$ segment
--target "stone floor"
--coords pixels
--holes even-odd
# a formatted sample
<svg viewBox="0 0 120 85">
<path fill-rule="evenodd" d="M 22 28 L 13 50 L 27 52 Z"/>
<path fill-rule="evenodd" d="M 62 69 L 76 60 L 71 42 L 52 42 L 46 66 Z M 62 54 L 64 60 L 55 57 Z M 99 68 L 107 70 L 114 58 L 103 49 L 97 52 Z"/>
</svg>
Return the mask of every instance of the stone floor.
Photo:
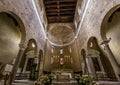
<svg viewBox="0 0 120 85">
<path fill-rule="evenodd" d="M 31 81 L 25 80 L 17 80 L 17 82 L 16 80 L 14 84 L 13 82 L 13 85 L 34 85 L 36 83 Z M 59 82 L 53 81 L 52 85 L 77 85 L 77 82 L 75 81 L 63 82 Z M 120 82 L 116 82 L 108 81 L 99 81 L 99 84 L 102 85 L 120 85 Z M 3 82 L 5 81 L 2 81 L 1 80 L 0 85 L 4 85 L 4 83 Z M 42 85 L 42 84 L 41 83 L 41 85 Z"/>
<path fill-rule="evenodd" d="M 108 81 L 99 81 L 98 83 L 101 85 L 120 85 L 120 82 L 116 82 Z M 53 85 L 77 85 L 77 82 L 73 81 L 74 82 L 54 82 Z"/>
<path fill-rule="evenodd" d="M 120 85 L 120 82 L 116 82 L 108 81 L 99 81 L 100 85 Z"/>
<path fill-rule="evenodd" d="M 35 82 L 34 82 L 27 80 L 15 80 L 15 82 L 11 85 L 34 85 Z M 2 81 L 1 80 L 0 85 L 4 85 L 4 81 Z"/>
</svg>

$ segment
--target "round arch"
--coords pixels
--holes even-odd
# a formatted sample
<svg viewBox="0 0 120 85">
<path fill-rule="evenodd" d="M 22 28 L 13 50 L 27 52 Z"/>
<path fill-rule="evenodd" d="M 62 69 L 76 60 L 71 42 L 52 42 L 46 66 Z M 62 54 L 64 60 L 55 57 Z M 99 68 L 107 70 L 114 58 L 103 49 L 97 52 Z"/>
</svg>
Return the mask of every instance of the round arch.
<svg viewBox="0 0 120 85">
<path fill-rule="evenodd" d="M 22 20 L 18 15 L 13 12 L 9 11 L 1 11 L 0 13 L 4 13 L 8 14 L 14 18 L 17 22 L 19 25 L 19 29 L 21 33 L 21 42 L 19 43 L 25 43 L 26 37 L 26 33 L 25 26 Z"/>
<path fill-rule="evenodd" d="M 37 44 L 35 40 L 34 39 L 30 39 L 27 44 L 27 47 L 24 52 L 23 56 L 21 60 L 20 67 L 22 67 L 23 68 L 24 66 L 23 72 L 24 72 L 26 67 L 25 68 L 24 64 L 27 63 L 27 57 L 28 57 L 32 58 L 37 57 Z"/>
<path fill-rule="evenodd" d="M 120 50 L 120 46 L 119 45 L 120 41 L 120 37 L 119 39 L 120 35 L 120 17 L 119 19 L 120 15 L 120 4 L 119 4 L 115 6 L 108 11 L 103 19 L 101 26 L 100 32 L 101 34 L 102 40 L 103 38 L 103 43 L 106 47 L 106 51 L 110 57 L 109 56 L 109 60 L 112 62 L 112 66 L 114 69 L 117 79 L 120 81 L 119 73 L 120 71 L 119 72 L 120 58 L 119 54 Z"/>
<path fill-rule="evenodd" d="M 22 21 L 19 16 L 12 12 L 8 11 L 0 11 L 0 42 L 1 48 L 2 50 L 0 51 L 1 57 L 0 61 L 1 59 L 3 63 L 13 63 L 14 60 L 17 56 L 19 52 L 19 48 L 20 48 L 19 46 L 21 43 L 24 44 L 26 39 L 26 34 L 25 27 Z M 6 56 L 7 59 L 8 57 L 8 61 L 6 61 L 4 57 L 1 56 Z"/>
<path fill-rule="evenodd" d="M 37 49 L 38 49 L 36 40 L 32 38 L 32 39 L 29 40 L 27 45 L 27 49 L 25 50 L 29 51 L 34 50 L 37 55 Z"/>
<path fill-rule="evenodd" d="M 97 50 L 96 46 L 97 47 L 98 46 L 98 42 L 96 38 L 96 37 L 93 36 L 89 38 L 87 44 L 87 49 L 89 52 L 89 49 L 96 49 Z"/>
<path fill-rule="evenodd" d="M 32 76 L 31 71 L 30 67 L 31 69 L 32 67 L 35 63 L 35 67 L 34 70 L 37 69 L 38 64 L 39 62 L 38 51 L 37 47 L 38 49 L 37 44 L 37 43 L 35 39 L 31 38 L 31 40 L 30 38 L 27 44 L 27 47 L 24 52 L 23 56 L 20 63 L 20 68 L 21 66 L 22 70 L 21 72 L 23 73 L 30 72 L 29 76 L 30 75 L 29 79 L 30 78 L 32 80 L 31 74 Z M 36 79 L 36 78 L 35 77 L 35 79 Z"/>
<path fill-rule="evenodd" d="M 102 71 L 103 73 L 105 72 L 106 73 L 105 76 L 106 74 L 109 78 L 114 80 L 115 79 L 116 79 L 115 75 L 114 70 L 107 56 L 103 51 L 104 50 L 101 50 L 97 40 L 96 37 L 93 36 L 89 38 L 87 44 L 87 56 L 90 56 L 93 63 L 93 67 L 92 68 L 96 69 L 92 72 L 95 72 L 95 74 L 94 77 L 96 75 L 95 79 L 96 77 L 96 79 L 100 77 L 98 75 L 100 74 L 96 74 L 97 71 Z M 103 75 L 104 78 L 104 73 Z M 100 68 L 97 68 L 98 67 Z"/>
<path fill-rule="evenodd" d="M 120 8 L 120 4 L 118 5 L 117 5 L 109 10 L 107 13 L 104 17 L 101 24 L 101 27 L 100 31 L 102 39 L 105 40 L 107 39 L 105 35 L 105 28 L 107 28 L 106 25 L 110 19 L 111 17 L 112 19 L 113 15 L 118 8 Z"/>
<path fill-rule="evenodd" d="M 19 16 L 14 13 L 10 11 L 0 11 L 0 46 L 1 44 L 0 55 L 1 60 L 0 62 L 2 62 L 2 64 L 14 64 L 13 68 L 12 69 L 11 68 L 12 72 L 8 74 L 10 74 L 9 83 L 10 83 L 14 80 L 16 72 L 17 72 L 17 71 L 16 67 L 17 68 L 19 64 L 20 58 L 22 54 L 20 47 L 18 47 L 22 44 L 25 44 L 26 37 L 26 33 L 24 24 Z M 20 53 L 21 51 L 21 54 L 18 53 Z M 4 56 L 6 57 L 3 57 Z"/>
<path fill-rule="evenodd" d="M 120 5 L 118 5 L 116 6 L 109 10 L 109 11 L 104 18 L 101 26 L 101 35 L 103 39 L 103 42 L 105 40 L 109 40 L 110 41 L 109 44 L 110 50 L 114 57 L 116 62 L 118 63 L 116 64 L 120 64 L 119 51 L 120 53 L 120 46 L 119 48 L 120 38 L 119 40 L 120 34 L 119 35 L 120 31 L 120 28 L 119 30 L 120 26 L 119 23 L 120 25 L 120 18 L 119 20 L 120 14 Z M 107 39 L 108 38 L 110 39 Z"/>
</svg>

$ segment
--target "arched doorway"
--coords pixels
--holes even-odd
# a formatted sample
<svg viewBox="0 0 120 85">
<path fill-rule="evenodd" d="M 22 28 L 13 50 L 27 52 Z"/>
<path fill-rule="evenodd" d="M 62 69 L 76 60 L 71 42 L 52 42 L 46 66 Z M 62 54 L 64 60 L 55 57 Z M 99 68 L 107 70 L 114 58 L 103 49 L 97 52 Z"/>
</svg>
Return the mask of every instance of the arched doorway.
<svg viewBox="0 0 120 85">
<path fill-rule="evenodd" d="M 120 5 L 118 5 L 116 6 L 111 9 L 110 10 L 105 16 L 102 23 L 101 28 L 101 34 L 103 41 L 102 45 L 103 44 L 104 44 L 107 52 L 108 53 L 110 57 L 109 59 L 112 64 L 112 66 L 114 69 L 117 79 L 120 80 L 120 66 L 119 68 L 120 64 L 120 54 L 119 56 L 120 50 L 120 45 L 119 47 L 120 39 L 120 17 L 119 19 L 120 15 Z"/>
<path fill-rule="evenodd" d="M 6 74 L 10 74 L 12 72 L 12 68 L 14 68 L 14 66 L 15 62 L 14 61 L 18 58 L 19 54 L 18 56 L 20 49 L 19 44 L 20 46 L 20 44 L 25 42 L 25 38 L 26 34 L 24 25 L 19 17 L 15 14 L 11 12 L 1 12 L 0 15 L 0 47 L 1 45 L 0 50 L 0 73 Z M 9 66 L 9 70 L 7 69 Z"/>
<path fill-rule="evenodd" d="M 96 38 L 95 37 L 91 37 L 88 41 L 87 48 L 87 56 L 89 63 L 89 67 L 90 67 L 92 68 L 88 68 L 89 73 L 92 75 L 93 79 L 102 80 L 111 80 L 116 79 L 113 69 L 110 62 L 107 57 L 104 53 L 100 48 Z"/>
<path fill-rule="evenodd" d="M 28 78 L 31 80 L 36 80 L 37 78 L 37 76 L 35 75 L 37 72 L 39 59 L 37 51 L 37 44 L 35 40 L 34 39 L 30 39 L 28 42 L 27 47 L 25 50 L 24 54 L 21 61 L 20 66 L 22 69 L 22 74 L 29 74 L 25 77 Z M 34 76 L 31 76 L 32 75 Z"/>
</svg>

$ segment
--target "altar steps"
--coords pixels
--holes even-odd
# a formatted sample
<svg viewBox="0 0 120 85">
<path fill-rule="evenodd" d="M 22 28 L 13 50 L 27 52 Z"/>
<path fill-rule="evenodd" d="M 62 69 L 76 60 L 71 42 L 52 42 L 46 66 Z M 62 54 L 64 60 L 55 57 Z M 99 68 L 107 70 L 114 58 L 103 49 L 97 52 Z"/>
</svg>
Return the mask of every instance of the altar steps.
<svg viewBox="0 0 120 85">
<path fill-rule="evenodd" d="M 52 82 L 52 85 L 78 85 L 76 81 L 68 81 L 70 82 L 66 81 L 68 82 Z"/>
</svg>

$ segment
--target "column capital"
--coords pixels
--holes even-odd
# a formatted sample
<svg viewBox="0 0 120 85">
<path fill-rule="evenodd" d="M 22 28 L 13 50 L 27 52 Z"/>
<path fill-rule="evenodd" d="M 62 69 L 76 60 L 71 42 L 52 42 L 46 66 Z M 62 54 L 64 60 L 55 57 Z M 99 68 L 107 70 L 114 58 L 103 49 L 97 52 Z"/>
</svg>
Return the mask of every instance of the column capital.
<svg viewBox="0 0 120 85">
<path fill-rule="evenodd" d="M 23 43 L 20 43 L 19 46 L 21 50 L 25 50 L 27 47 L 27 45 Z"/>
<path fill-rule="evenodd" d="M 104 46 L 108 45 L 108 44 L 111 40 L 111 38 L 104 40 L 99 44 L 102 45 L 106 45 Z"/>
</svg>

